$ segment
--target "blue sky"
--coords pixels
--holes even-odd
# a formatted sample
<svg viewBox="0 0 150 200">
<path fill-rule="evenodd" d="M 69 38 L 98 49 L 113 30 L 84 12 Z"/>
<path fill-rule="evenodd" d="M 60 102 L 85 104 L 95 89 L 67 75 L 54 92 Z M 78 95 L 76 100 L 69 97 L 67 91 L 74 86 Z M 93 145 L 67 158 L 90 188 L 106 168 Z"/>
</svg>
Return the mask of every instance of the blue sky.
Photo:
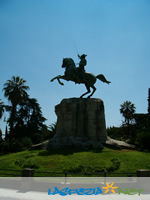
<svg viewBox="0 0 150 200">
<path fill-rule="evenodd" d="M 77 54 L 87 54 L 87 62 L 86 71 L 91 72 L 96 75 L 100 74 L 104 74 L 106 78 L 112 82 L 110 86 L 97 80 L 95 85 L 97 89 L 92 98 L 101 98 L 104 102 L 105 108 L 106 126 L 120 126 L 122 118 L 119 110 L 122 103 L 127 100 L 135 104 L 137 113 L 146 113 L 148 105 L 147 99 L 148 97 L 148 88 L 150 88 L 150 0 L 53 0 L 0 0 L 0 89 L 0 97 L 7 105 L 8 101 L 4 96 L 2 90 L 4 83 L 13 76 L 19 76 L 27 81 L 27 84 L 30 88 L 29 93 L 31 98 L 36 98 L 41 106 L 44 117 L 48 119 L 46 123 L 48 126 L 56 120 L 56 116 L 54 110 L 54 106 L 60 103 L 62 99 L 67 98 L 78 97 L 86 91 L 85 85 L 76 85 L 72 82 L 63 81 L 65 86 L 59 85 L 57 81 L 50 83 L 50 79 L 57 75 L 64 75 L 64 70 L 61 66 L 63 58 L 70 57 L 74 59 L 75 63 L 79 62 Z M 3 130 L 6 124 L 1 119 L 0 128 Z"/>
</svg>

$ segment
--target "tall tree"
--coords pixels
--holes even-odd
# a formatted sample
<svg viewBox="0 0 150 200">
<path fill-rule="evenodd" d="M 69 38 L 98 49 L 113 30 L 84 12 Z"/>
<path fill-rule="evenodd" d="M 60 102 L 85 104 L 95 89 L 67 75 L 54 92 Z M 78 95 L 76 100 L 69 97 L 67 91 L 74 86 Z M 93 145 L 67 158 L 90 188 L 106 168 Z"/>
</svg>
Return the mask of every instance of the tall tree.
<svg viewBox="0 0 150 200">
<path fill-rule="evenodd" d="M 6 124 L 5 133 L 5 141 L 6 141 L 8 137 L 8 133 L 7 126 Z"/>
<path fill-rule="evenodd" d="M 2 102 L 0 98 L 0 118 L 2 118 L 4 111 L 5 106 L 3 102 Z"/>
<path fill-rule="evenodd" d="M 34 132 L 34 133 L 38 132 L 42 129 L 46 127 L 45 126 L 43 123 L 47 120 L 43 117 L 42 112 L 40 106 L 37 101 L 37 99 L 33 98 L 30 98 L 23 100 L 21 104 L 20 105 L 20 109 L 18 111 L 18 117 L 23 120 L 24 125 L 26 125 L 30 130 L 30 132 Z"/>
<path fill-rule="evenodd" d="M 14 119 L 16 112 L 16 108 L 19 103 L 21 103 L 22 100 L 28 97 L 28 95 L 26 91 L 30 88 L 29 87 L 25 85 L 26 81 L 27 80 L 23 80 L 25 79 L 18 77 L 20 76 L 13 76 L 11 80 L 7 80 L 7 81 L 4 85 L 4 89 L 3 87 L 4 92 L 4 96 L 11 102 L 12 106 L 11 114 L 10 119 L 10 134 L 14 133 L 13 132 L 14 124 Z"/>
<path fill-rule="evenodd" d="M 150 89 L 149 87 L 148 94 L 148 112 L 150 115 Z"/>
<path fill-rule="evenodd" d="M 42 112 L 40 106 L 35 98 L 26 98 L 18 105 L 14 123 L 15 136 L 20 137 L 26 136 L 31 138 L 34 143 L 34 138 L 33 138 L 36 134 L 40 133 L 42 137 L 43 131 L 43 130 L 47 130 L 47 126 L 43 123 L 47 120 L 43 117 Z"/>
<path fill-rule="evenodd" d="M 136 109 L 134 104 L 133 104 L 129 101 L 125 101 L 124 103 L 119 106 L 121 106 L 120 111 L 121 115 L 122 114 L 125 119 L 125 123 L 129 128 L 130 123 L 133 118 L 133 114 L 135 113 L 135 109 Z"/>
</svg>

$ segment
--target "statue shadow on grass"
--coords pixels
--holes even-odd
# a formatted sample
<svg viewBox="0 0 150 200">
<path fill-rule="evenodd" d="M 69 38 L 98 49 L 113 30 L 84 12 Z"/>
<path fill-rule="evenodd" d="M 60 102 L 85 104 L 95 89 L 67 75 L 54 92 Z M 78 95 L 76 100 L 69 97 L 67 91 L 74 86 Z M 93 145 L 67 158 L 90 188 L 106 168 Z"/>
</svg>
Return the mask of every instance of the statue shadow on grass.
<svg viewBox="0 0 150 200">
<path fill-rule="evenodd" d="M 92 149 L 88 149 L 84 150 L 86 149 L 71 148 L 61 148 L 57 149 L 47 150 L 41 152 L 40 151 L 38 155 L 41 156 L 56 155 L 56 154 L 69 155 L 76 153 L 83 152 L 90 152 L 97 153 L 101 153 L 103 149 L 94 149 L 90 148 Z"/>
</svg>

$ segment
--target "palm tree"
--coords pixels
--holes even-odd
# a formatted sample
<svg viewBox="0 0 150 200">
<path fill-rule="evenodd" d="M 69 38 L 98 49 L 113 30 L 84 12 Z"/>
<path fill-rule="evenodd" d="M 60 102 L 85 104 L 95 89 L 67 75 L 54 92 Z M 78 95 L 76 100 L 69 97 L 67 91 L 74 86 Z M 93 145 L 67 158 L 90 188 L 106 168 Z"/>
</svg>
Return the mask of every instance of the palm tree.
<svg viewBox="0 0 150 200">
<path fill-rule="evenodd" d="M 130 122 L 133 118 L 133 114 L 135 113 L 135 108 L 136 110 L 134 103 L 133 105 L 130 101 L 126 101 L 122 104 L 121 105 L 120 112 L 123 116 L 125 118 L 125 122 L 127 125 L 128 127 L 130 123 Z"/>
<path fill-rule="evenodd" d="M 13 76 L 11 80 L 7 80 L 7 81 L 4 85 L 3 91 L 4 89 L 4 96 L 11 102 L 12 106 L 10 121 L 10 133 L 14 132 L 13 131 L 14 122 L 14 118 L 16 113 L 16 108 L 18 104 L 22 102 L 22 100 L 28 97 L 28 95 L 26 91 L 30 88 L 29 87 L 25 85 L 26 81 L 27 80 L 23 80 L 25 79 L 18 77 L 20 76 Z"/>
<path fill-rule="evenodd" d="M 127 125 L 127 133 L 129 137 L 130 134 L 130 123 L 134 117 L 133 116 L 135 112 L 135 108 L 136 109 L 134 105 L 135 104 L 133 104 L 129 101 L 125 101 L 122 105 L 121 103 L 120 113 L 122 114 L 125 119 L 125 122 L 124 120 L 126 127 Z"/>
</svg>

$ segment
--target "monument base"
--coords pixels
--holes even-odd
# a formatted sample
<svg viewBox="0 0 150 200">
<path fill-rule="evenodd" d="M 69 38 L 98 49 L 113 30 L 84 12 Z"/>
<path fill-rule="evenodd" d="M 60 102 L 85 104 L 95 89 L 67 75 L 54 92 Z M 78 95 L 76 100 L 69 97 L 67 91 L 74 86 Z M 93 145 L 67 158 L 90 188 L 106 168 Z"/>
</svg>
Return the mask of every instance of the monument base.
<svg viewBox="0 0 150 200">
<path fill-rule="evenodd" d="M 63 99 L 60 104 L 55 106 L 55 112 L 57 116 L 56 134 L 55 135 L 49 142 L 47 147 L 48 149 L 57 148 L 68 147 L 72 147 L 91 148 L 89 147 L 98 148 L 102 148 L 103 146 L 102 144 L 106 142 L 107 138 L 107 134 L 105 122 L 104 105 L 102 100 L 101 99 L 93 98 L 89 99 L 85 98 L 72 98 L 68 99 Z"/>
</svg>

